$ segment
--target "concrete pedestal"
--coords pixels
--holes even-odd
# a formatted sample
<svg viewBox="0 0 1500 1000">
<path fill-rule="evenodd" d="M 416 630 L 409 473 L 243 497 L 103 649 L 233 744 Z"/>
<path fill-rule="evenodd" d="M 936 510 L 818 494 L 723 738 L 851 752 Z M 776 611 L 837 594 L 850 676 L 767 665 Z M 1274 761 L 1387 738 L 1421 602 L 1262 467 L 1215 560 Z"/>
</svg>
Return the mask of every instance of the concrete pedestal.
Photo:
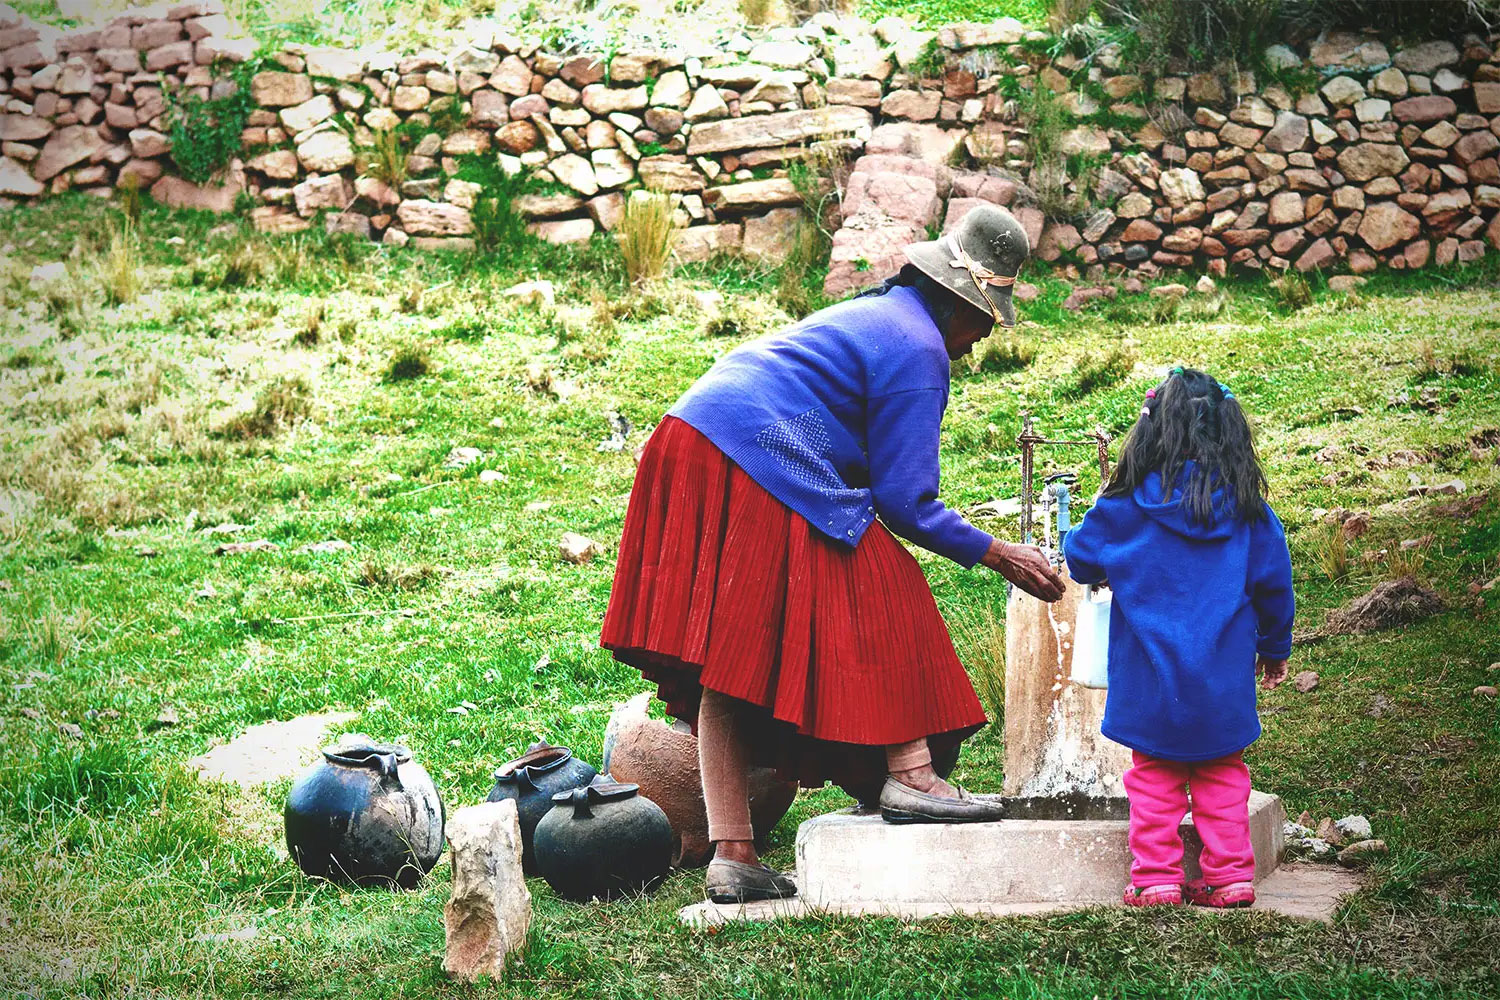
<svg viewBox="0 0 1500 1000">
<path fill-rule="evenodd" d="M 912 919 L 956 914 L 991 915 L 1044 912 L 1088 905 L 1118 903 L 1129 876 L 1128 820 L 1120 819 L 1014 819 L 985 825 L 887 824 L 877 814 L 850 810 L 816 817 L 800 825 L 796 841 L 797 899 L 758 908 L 756 917 L 740 906 L 741 919 L 763 919 L 820 912 L 900 916 Z M 1277 870 L 1283 839 L 1284 809 L 1278 796 L 1252 791 L 1249 807 L 1258 884 Z M 1198 856 L 1202 846 L 1189 816 L 1182 825 L 1185 870 L 1189 879 L 1199 877 Z M 726 911 L 702 904 L 682 911 L 685 922 L 718 921 Z"/>
<path fill-rule="evenodd" d="M 801 824 L 796 841 L 798 890 L 811 907 L 834 907 L 845 913 L 861 907 L 945 907 L 951 912 L 971 913 L 996 903 L 1098 903 L 1118 901 L 1129 876 L 1130 860 L 1127 820 L 1008 820 L 998 823 L 957 825 L 935 824 L 892 825 L 877 815 L 847 811 L 815 817 Z M 1276 868 L 1282 843 L 1283 809 L 1277 796 L 1253 791 L 1250 804 L 1252 838 L 1259 880 Z M 1182 826 L 1185 865 L 1189 878 L 1199 877 L 1197 857 L 1202 847 L 1189 817 Z"/>
</svg>

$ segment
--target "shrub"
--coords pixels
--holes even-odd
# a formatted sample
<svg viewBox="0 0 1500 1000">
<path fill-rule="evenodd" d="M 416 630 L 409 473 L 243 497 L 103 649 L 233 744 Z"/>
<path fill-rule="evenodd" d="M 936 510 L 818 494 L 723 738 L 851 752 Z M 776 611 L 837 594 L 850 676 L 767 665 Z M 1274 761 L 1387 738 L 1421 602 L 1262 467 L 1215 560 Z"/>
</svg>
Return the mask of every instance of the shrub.
<svg viewBox="0 0 1500 1000">
<path fill-rule="evenodd" d="M 1078 397 L 1085 396 L 1097 390 L 1119 383 L 1129 376 L 1136 361 L 1134 351 L 1122 343 L 1117 343 L 1104 350 L 1086 352 L 1075 361 L 1073 369 L 1073 380 L 1069 394 Z"/>
<path fill-rule="evenodd" d="M 635 191 L 629 197 L 617 229 L 617 236 L 630 282 L 637 285 L 660 277 L 665 269 L 676 241 L 673 198 L 662 192 Z"/>
<path fill-rule="evenodd" d="M 408 177 L 407 159 L 412 143 L 411 132 L 399 126 L 395 128 L 374 130 L 370 143 L 362 147 L 357 154 L 357 168 L 364 175 L 379 181 L 396 190 Z"/>
<path fill-rule="evenodd" d="M 259 63 L 252 59 L 235 67 L 229 79 L 233 86 L 227 94 L 206 100 L 185 87 L 168 90 L 166 112 L 172 146 L 169 154 L 181 175 L 194 183 L 203 184 L 240 152 L 242 132 L 254 105 L 248 83 Z"/>
<path fill-rule="evenodd" d="M 248 411 L 230 419 L 218 431 L 219 436 L 244 440 L 269 437 L 311 414 L 313 389 L 301 375 L 283 375 L 269 382 L 260 390 L 253 405 Z"/>
<path fill-rule="evenodd" d="M 425 345 L 417 343 L 408 343 L 400 346 L 394 351 L 386 367 L 383 379 L 387 382 L 395 382 L 419 378 L 429 373 L 431 365 L 429 351 Z"/>
</svg>

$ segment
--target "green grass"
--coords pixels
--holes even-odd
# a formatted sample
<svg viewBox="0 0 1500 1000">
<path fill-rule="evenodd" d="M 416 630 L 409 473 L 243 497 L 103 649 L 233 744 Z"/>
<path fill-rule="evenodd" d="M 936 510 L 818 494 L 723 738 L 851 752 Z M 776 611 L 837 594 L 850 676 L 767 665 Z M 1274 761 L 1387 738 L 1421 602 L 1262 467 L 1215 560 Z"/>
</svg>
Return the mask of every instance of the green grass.
<svg viewBox="0 0 1500 1000">
<path fill-rule="evenodd" d="M 1047 0 L 860 0 L 856 5 L 857 13 L 868 20 L 873 21 L 890 14 L 905 17 L 921 25 L 932 27 L 961 22 L 979 22 L 992 21 L 1006 16 L 1013 17 L 1030 26 L 1042 27 L 1045 23 L 1047 15 Z"/>
<path fill-rule="evenodd" d="M 923 922 L 829 919 L 692 934 L 675 924 L 675 910 L 701 896 L 701 872 L 678 873 L 650 898 L 581 907 L 558 900 L 538 881 L 530 952 L 502 983 L 469 989 L 440 975 L 446 861 L 418 891 L 396 894 L 309 884 L 284 856 L 278 815 L 286 782 L 248 794 L 197 782 L 182 762 L 253 723 L 335 708 L 359 713 L 352 729 L 410 743 L 452 809 L 484 798 L 494 766 L 544 736 L 596 761 L 610 706 L 646 685 L 595 647 L 632 474 L 630 453 L 597 452 L 615 409 L 632 423 L 632 448 L 684 388 L 741 335 L 709 336 L 687 286 L 716 287 L 745 315 L 773 316 L 781 276 L 748 267 L 697 267 L 648 293 L 630 293 L 617 252 L 606 240 L 577 252 L 539 245 L 515 256 L 421 256 L 310 234 L 273 240 L 147 204 L 137 225 L 142 287 L 133 301 L 108 306 L 99 279 L 115 208 L 69 195 L 7 218 L 0 292 L 0 719 L 7 751 L 0 759 L 0 978 L 24 995 L 51 997 L 807 997 L 1480 998 L 1500 990 L 1493 946 L 1500 932 L 1500 726 L 1495 703 L 1470 697 L 1500 655 L 1500 587 L 1469 597 L 1467 587 L 1500 576 L 1496 267 L 1381 277 L 1350 299 L 1313 282 L 1311 305 L 1288 314 L 1265 282 L 1220 284 L 1225 294 L 1157 313 L 1143 297 L 1065 313 L 1066 284 L 1034 274 L 1043 294 L 1020 309 L 1035 356 L 1024 369 L 956 375 L 944 432 L 943 498 L 960 509 L 1016 493 L 1019 414 L 1037 412 L 1049 437 L 1126 428 L 1164 367 L 1198 363 L 1230 385 L 1256 421 L 1277 507 L 1290 530 L 1303 629 L 1383 576 L 1363 555 L 1432 533 L 1423 569 L 1454 610 L 1400 631 L 1330 640 L 1296 650 L 1293 669 L 1317 669 L 1323 684 L 1307 696 L 1285 687 L 1263 698 L 1265 736 L 1248 753 L 1257 784 L 1320 816 L 1365 812 L 1393 851 L 1329 926 L 1255 912 L 1215 915 L 1095 909 L 1051 918 Z M 919 555 L 968 662 L 987 648 L 984 612 L 1004 608 L 1002 580 Z M 1331 580 L 1318 564 L 1323 508 L 1371 509 L 1372 530 L 1352 543 L 1347 574 Z M 967 744 L 957 778 L 980 789 L 998 787 L 1002 734 L 992 726 Z M 848 802 L 830 789 L 806 792 L 772 837 L 772 863 L 790 866 L 796 822 Z M 219 558 L 202 528 L 231 520 L 280 550 Z M 1458 517 L 1439 499 L 1405 500 L 1411 473 L 1426 484 L 1461 477 L 1477 506 Z M 559 317 L 512 304 L 498 293 L 535 276 L 559 281 Z M 77 243 L 72 279 L 50 302 L 26 285 L 32 265 L 65 258 Z M 1134 367 L 1083 387 L 1079 361 L 1117 343 L 1133 351 Z M 565 529 L 601 540 L 605 557 L 574 567 L 555 554 Z M 1081 495 L 1093 493 L 1091 449 L 1046 458 L 1082 472 Z M 442 467 L 452 447 L 479 447 L 484 457 L 461 470 Z M 417 344 L 427 363 L 419 378 L 389 375 Z M 303 544 L 345 539 L 350 552 L 299 555 Z M 1435 388 L 1436 412 L 1389 401 Z M 1425 456 L 1418 467 L 1389 467 L 1380 459 L 1401 449 Z M 249 941 L 201 939 L 254 927 Z M 182 723 L 151 725 L 166 704 Z M 300 336 L 320 305 L 319 337 Z"/>
</svg>

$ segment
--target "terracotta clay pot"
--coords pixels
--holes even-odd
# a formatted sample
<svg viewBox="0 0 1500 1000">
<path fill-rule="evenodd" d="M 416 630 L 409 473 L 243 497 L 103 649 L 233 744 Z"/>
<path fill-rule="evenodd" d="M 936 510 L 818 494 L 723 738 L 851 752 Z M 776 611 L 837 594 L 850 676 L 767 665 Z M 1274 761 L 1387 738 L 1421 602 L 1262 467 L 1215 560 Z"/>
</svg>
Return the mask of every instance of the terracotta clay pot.
<svg viewBox="0 0 1500 1000">
<path fill-rule="evenodd" d="M 323 750 L 324 760 L 305 771 L 292 786 L 284 811 L 285 835 L 290 855 L 307 875 L 357 884 L 413 887 L 435 866 L 444 845 L 444 810 L 436 788 L 424 768 L 412 761 L 410 750 L 400 745 L 371 743 L 333 746 Z"/>
<path fill-rule="evenodd" d="M 590 785 L 554 795 L 552 808 L 535 830 L 535 849 L 538 871 L 559 895 L 572 900 L 607 899 L 653 887 L 669 871 L 672 842 L 671 826 L 664 812 L 647 798 L 640 796 L 638 786 L 601 779 Z"/>
<path fill-rule="evenodd" d="M 618 781 L 633 783 L 666 813 L 673 831 L 672 863 L 674 867 L 696 867 L 706 864 L 712 854 L 699 770 L 697 739 L 692 733 L 646 716 L 650 693 L 644 693 L 619 707 L 609 722 L 605 738 L 605 770 Z M 771 768 L 753 768 L 749 776 L 752 823 L 758 841 L 762 842 L 790 808 L 796 796 L 797 783 L 781 780 Z"/>
<path fill-rule="evenodd" d="M 574 756 L 570 749 L 540 742 L 528 747 L 527 753 L 500 766 L 494 773 L 496 783 L 486 800 L 492 802 L 510 799 L 516 801 L 523 846 L 523 870 L 528 874 L 537 874 L 533 845 L 534 832 L 538 824 L 553 806 L 552 796 L 590 783 L 597 775 L 595 768 Z"/>
</svg>

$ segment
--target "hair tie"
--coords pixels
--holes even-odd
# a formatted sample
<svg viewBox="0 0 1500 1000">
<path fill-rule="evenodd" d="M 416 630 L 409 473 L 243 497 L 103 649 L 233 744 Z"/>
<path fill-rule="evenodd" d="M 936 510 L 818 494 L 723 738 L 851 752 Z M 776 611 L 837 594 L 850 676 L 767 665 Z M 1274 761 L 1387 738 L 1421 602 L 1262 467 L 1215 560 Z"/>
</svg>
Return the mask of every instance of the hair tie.
<svg viewBox="0 0 1500 1000">
<path fill-rule="evenodd" d="M 1184 374 L 1184 368 L 1181 366 L 1177 366 L 1172 368 L 1170 374 L 1180 376 Z"/>
<path fill-rule="evenodd" d="M 1221 382 L 1217 383 L 1224 400 L 1230 400 L 1235 398 L 1233 394 L 1229 388 Z"/>
</svg>

